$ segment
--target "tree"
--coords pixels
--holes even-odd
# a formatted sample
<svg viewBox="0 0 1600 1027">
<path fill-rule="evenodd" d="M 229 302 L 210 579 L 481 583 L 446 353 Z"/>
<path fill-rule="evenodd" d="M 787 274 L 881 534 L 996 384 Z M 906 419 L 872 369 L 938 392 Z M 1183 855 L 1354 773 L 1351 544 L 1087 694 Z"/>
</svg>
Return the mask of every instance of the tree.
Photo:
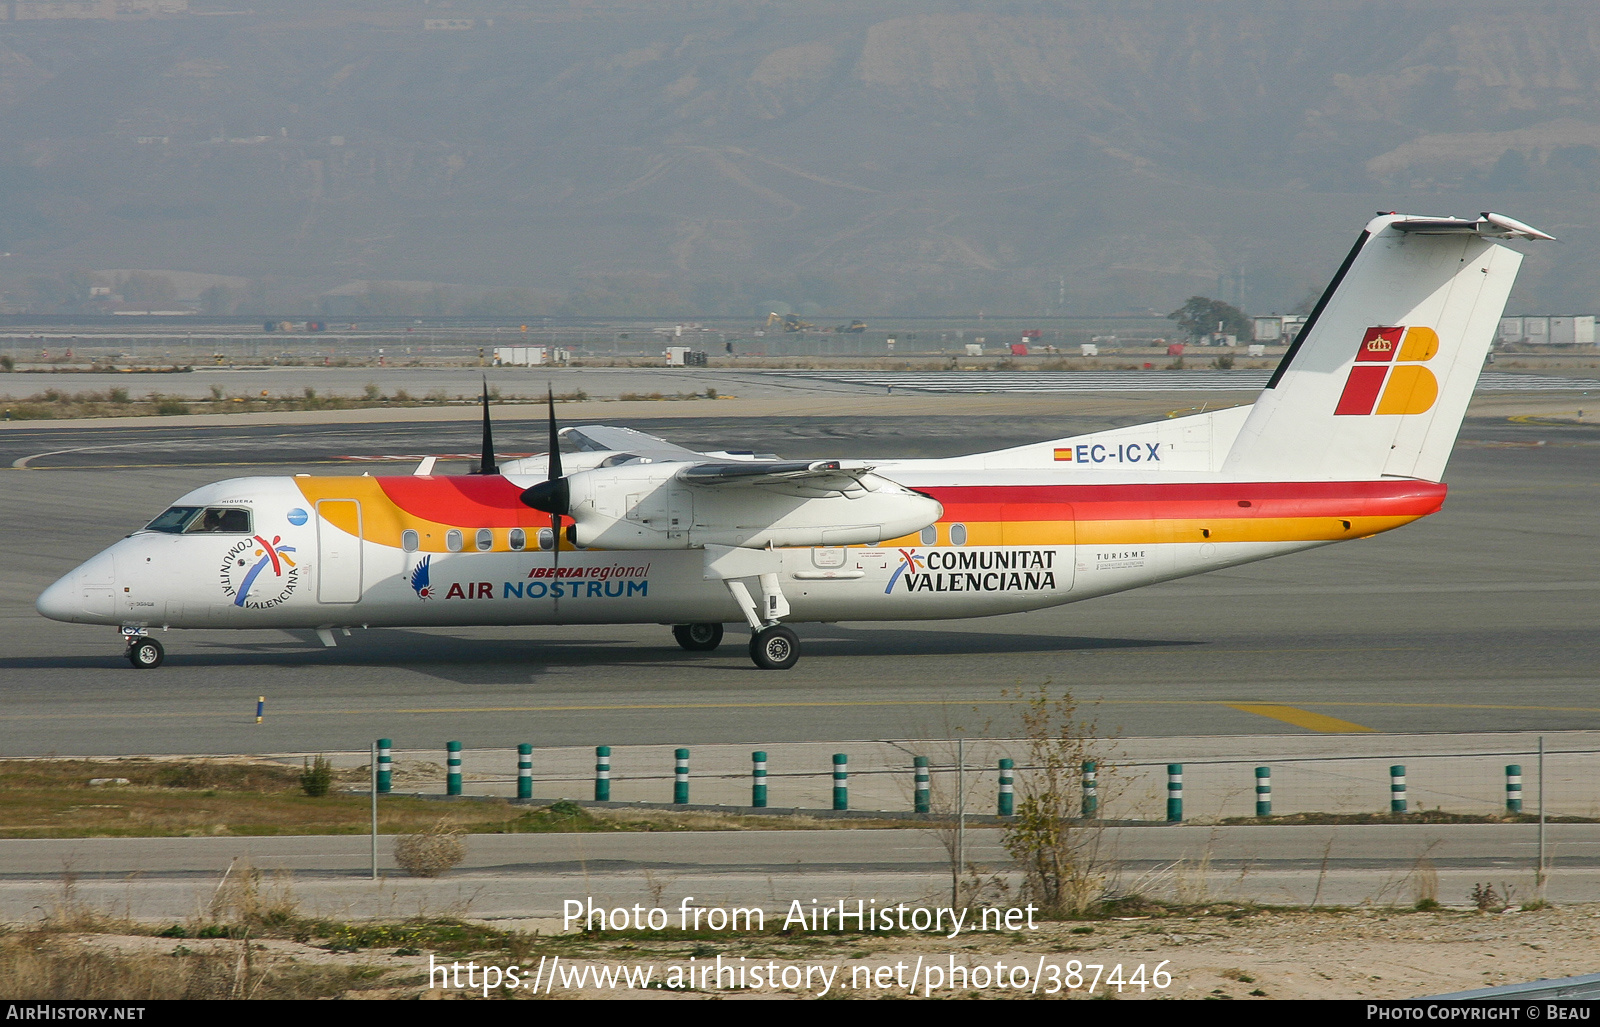
<svg viewBox="0 0 1600 1027">
<path fill-rule="evenodd" d="M 1242 340 L 1253 340 L 1253 323 L 1248 315 L 1233 305 L 1203 296 L 1192 296 L 1177 310 L 1167 315 L 1168 319 L 1176 321 L 1190 337 L 1197 338 L 1219 331 L 1223 334 L 1231 334 Z"/>
</svg>

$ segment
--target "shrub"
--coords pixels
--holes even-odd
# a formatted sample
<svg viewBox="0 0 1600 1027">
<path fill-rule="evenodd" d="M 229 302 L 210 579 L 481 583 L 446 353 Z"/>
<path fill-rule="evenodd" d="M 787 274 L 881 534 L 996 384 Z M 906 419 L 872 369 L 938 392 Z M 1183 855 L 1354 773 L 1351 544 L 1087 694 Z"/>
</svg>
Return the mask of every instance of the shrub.
<svg viewBox="0 0 1600 1027">
<path fill-rule="evenodd" d="M 1047 919 L 1077 916 L 1103 897 L 1108 881 L 1108 868 L 1100 853 L 1101 832 L 1098 822 L 1084 822 L 1078 817 L 1082 791 L 1082 768 L 1086 762 L 1096 761 L 1094 725 L 1079 719 L 1077 705 L 1070 691 L 1053 698 L 1043 685 L 1036 692 L 1016 694 L 1024 703 L 1021 718 L 1030 773 L 1020 781 L 1015 816 L 1002 830 L 1001 843 L 1020 869 L 1022 895 L 1038 905 Z"/>
<path fill-rule="evenodd" d="M 332 768 L 330 763 L 323 755 L 318 755 L 313 761 L 305 761 L 299 784 L 308 797 L 323 797 L 329 792 L 332 781 Z"/>
<path fill-rule="evenodd" d="M 428 831 L 400 836 L 395 840 L 394 857 L 399 866 L 410 875 L 416 877 L 437 877 L 460 864 L 465 859 L 466 849 L 461 832 L 441 821 Z"/>
</svg>

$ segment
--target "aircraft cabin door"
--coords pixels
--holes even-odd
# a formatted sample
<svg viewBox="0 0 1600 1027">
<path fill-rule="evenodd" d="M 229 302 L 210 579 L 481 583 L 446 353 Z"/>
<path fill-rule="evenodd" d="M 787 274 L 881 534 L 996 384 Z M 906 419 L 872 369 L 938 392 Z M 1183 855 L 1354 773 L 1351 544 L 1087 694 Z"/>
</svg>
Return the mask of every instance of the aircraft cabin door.
<svg viewBox="0 0 1600 1027">
<path fill-rule="evenodd" d="M 334 499 L 317 501 L 318 575 L 318 602 L 332 604 L 358 603 L 362 594 L 362 555 L 360 502 L 353 500 Z"/>
</svg>

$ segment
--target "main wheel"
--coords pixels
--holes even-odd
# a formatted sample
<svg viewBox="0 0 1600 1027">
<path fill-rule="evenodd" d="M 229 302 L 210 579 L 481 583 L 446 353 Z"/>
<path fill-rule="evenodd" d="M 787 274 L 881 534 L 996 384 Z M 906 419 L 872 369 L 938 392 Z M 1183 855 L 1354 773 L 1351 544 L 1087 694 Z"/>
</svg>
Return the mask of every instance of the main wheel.
<svg viewBox="0 0 1600 1027">
<path fill-rule="evenodd" d="M 127 656 L 133 667 L 137 669 L 153 669 L 160 666 L 164 660 L 164 649 L 156 639 L 145 636 L 136 638 L 128 647 Z"/>
<path fill-rule="evenodd" d="M 757 668 L 775 670 L 787 670 L 795 665 L 799 657 L 798 638 L 795 632 L 783 625 L 777 625 L 760 630 L 752 636 L 750 644 L 750 655 Z"/>
<path fill-rule="evenodd" d="M 723 625 L 719 623 L 693 623 L 673 626 L 672 631 L 675 639 L 683 649 L 691 651 L 706 651 L 715 650 L 721 643 L 724 633 Z"/>
</svg>

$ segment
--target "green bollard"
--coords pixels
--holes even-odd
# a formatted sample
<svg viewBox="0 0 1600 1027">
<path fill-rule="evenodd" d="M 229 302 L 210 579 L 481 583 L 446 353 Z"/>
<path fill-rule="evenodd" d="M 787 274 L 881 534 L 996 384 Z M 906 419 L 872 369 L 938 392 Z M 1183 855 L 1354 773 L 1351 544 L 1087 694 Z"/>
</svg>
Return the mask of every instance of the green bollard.
<svg viewBox="0 0 1600 1027">
<path fill-rule="evenodd" d="M 1506 811 L 1510 814 L 1520 814 L 1522 810 L 1522 767 L 1518 765 L 1507 765 L 1505 769 L 1506 775 Z"/>
<path fill-rule="evenodd" d="M 1014 761 L 1010 759 L 1000 759 L 999 764 L 999 779 L 998 816 L 1009 816 L 1014 815 L 1014 780 L 1013 775 Z"/>
<path fill-rule="evenodd" d="M 610 764 L 611 750 L 609 746 L 597 746 L 596 751 L 596 759 L 594 793 L 595 801 L 610 801 L 611 768 Z"/>
<path fill-rule="evenodd" d="M 377 739 L 378 751 L 378 760 L 377 789 L 380 794 L 386 794 L 391 791 L 392 783 L 392 740 L 387 738 Z"/>
<path fill-rule="evenodd" d="M 1097 761 L 1085 761 L 1082 765 L 1082 818 L 1087 819 L 1096 819 L 1098 811 L 1097 773 Z"/>
<path fill-rule="evenodd" d="M 690 751 L 686 748 L 678 748 L 676 754 L 674 790 L 673 803 L 678 804 L 687 804 L 689 800 L 689 759 Z"/>
<path fill-rule="evenodd" d="M 462 742 L 450 740 L 447 744 L 447 795 L 458 796 L 462 794 L 461 759 Z"/>
<path fill-rule="evenodd" d="M 1272 808 L 1272 792 L 1270 767 L 1256 767 L 1254 773 L 1256 781 L 1255 789 L 1256 793 L 1256 816 L 1261 817 L 1271 816 Z"/>
<path fill-rule="evenodd" d="M 532 744 L 522 743 L 518 747 L 518 765 L 517 798 L 522 799 L 530 799 L 532 795 Z"/>
<path fill-rule="evenodd" d="M 927 813 L 931 812 L 930 790 L 929 757 L 917 756 L 914 760 L 914 811 L 918 813 Z"/>
<path fill-rule="evenodd" d="M 1407 812 L 1407 795 L 1406 772 L 1404 765 L 1392 765 L 1390 769 L 1391 783 L 1391 796 L 1390 813 L 1395 814 L 1402 814 Z"/>
<path fill-rule="evenodd" d="M 756 751 L 752 753 L 753 767 L 752 792 L 752 808 L 765 808 L 767 804 L 767 753 L 763 751 Z"/>
<path fill-rule="evenodd" d="M 848 809 L 848 783 L 847 754 L 834 754 L 832 758 L 833 762 L 833 809 L 839 811 Z"/>
<path fill-rule="evenodd" d="M 1182 764 L 1172 763 L 1167 766 L 1168 777 L 1167 792 L 1168 790 L 1166 817 L 1167 822 L 1181 822 L 1183 818 L 1183 771 Z"/>
</svg>

